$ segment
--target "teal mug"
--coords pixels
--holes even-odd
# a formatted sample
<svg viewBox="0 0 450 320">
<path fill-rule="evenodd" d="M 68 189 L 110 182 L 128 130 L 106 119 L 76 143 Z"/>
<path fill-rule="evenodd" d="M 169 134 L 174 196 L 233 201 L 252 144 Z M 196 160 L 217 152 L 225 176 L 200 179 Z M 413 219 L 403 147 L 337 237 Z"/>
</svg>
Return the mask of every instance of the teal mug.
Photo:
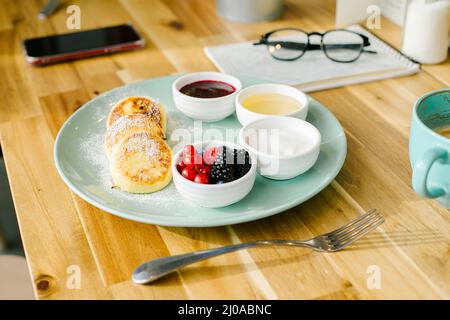
<svg viewBox="0 0 450 320">
<path fill-rule="evenodd" d="M 413 172 L 412 183 L 414 190 L 420 195 L 424 197 L 436 199 L 445 207 L 450 209 L 450 88 L 447 88 L 426 94 L 417 101 L 414 107 L 410 134 L 409 149 L 410 159 Z"/>
</svg>

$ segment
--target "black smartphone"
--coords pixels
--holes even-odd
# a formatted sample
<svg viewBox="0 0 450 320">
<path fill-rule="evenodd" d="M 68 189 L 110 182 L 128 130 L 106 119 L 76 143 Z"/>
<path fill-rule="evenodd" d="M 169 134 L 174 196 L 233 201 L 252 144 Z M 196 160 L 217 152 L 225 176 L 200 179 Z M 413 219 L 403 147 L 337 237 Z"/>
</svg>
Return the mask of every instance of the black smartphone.
<svg viewBox="0 0 450 320">
<path fill-rule="evenodd" d="M 89 57 L 107 53 L 125 51 L 143 47 L 145 42 L 132 25 L 128 24 L 107 27 L 71 33 L 27 39 L 23 41 L 27 61 L 34 65 L 41 65 Z"/>
</svg>

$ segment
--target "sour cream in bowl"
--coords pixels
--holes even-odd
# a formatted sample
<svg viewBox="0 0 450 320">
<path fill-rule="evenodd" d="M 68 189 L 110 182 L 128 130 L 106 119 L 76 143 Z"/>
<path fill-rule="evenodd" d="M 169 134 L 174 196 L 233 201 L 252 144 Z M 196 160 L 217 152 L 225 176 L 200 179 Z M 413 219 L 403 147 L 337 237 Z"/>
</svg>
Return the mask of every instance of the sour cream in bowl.
<svg viewBox="0 0 450 320">
<path fill-rule="evenodd" d="M 239 135 L 239 143 L 252 152 L 257 155 L 258 163 L 258 170 L 261 175 L 276 180 L 284 180 L 293 178 L 309 170 L 316 162 L 320 152 L 321 136 L 319 131 L 311 124 L 306 121 L 297 118 L 277 116 L 275 117 L 268 117 L 251 122 L 242 128 Z"/>
</svg>

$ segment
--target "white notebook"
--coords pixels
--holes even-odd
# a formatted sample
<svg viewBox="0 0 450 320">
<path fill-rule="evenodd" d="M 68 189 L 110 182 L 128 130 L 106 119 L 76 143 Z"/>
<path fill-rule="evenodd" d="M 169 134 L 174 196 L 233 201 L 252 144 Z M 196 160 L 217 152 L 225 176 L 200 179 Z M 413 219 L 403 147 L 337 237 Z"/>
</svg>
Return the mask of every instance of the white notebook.
<svg viewBox="0 0 450 320">
<path fill-rule="evenodd" d="M 219 70 L 228 74 L 250 76 L 271 82 L 293 85 L 306 92 L 316 91 L 359 83 L 372 81 L 395 77 L 410 75 L 419 72 L 420 65 L 411 61 L 359 25 L 354 25 L 347 28 L 369 37 L 371 45 L 365 49 L 376 50 L 378 54 L 362 54 L 358 60 L 352 63 L 339 63 L 329 60 L 322 51 L 308 51 L 300 59 L 293 61 L 279 61 L 272 58 L 268 52 L 266 46 L 252 46 L 254 41 L 210 47 L 205 47 L 205 52 Z"/>
</svg>

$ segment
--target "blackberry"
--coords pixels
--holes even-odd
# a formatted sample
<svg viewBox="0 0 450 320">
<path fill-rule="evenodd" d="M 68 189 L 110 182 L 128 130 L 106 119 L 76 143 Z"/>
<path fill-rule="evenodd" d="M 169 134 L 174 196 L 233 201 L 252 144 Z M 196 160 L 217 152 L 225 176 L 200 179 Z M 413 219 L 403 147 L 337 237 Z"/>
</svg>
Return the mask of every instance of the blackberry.
<svg viewBox="0 0 450 320">
<path fill-rule="evenodd" d="M 229 182 L 235 180 L 235 171 L 234 166 L 230 165 L 215 165 L 212 167 L 211 174 L 211 182 L 217 184 L 219 184 Z"/>
<path fill-rule="evenodd" d="M 229 182 L 235 180 L 234 152 L 230 151 L 227 147 L 223 146 L 219 151 L 211 168 L 211 182 L 217 184 Z"/>
<path fill-rule="evenodd" d="M 238 179 L 243 176 L 250 170 L 251 166 L 251 162 L 249 153 L 246 150 L 242 149 L 236 150 L 235 148 L 234 153 L 235 173 L 235 178 Z"/>
</svg>

